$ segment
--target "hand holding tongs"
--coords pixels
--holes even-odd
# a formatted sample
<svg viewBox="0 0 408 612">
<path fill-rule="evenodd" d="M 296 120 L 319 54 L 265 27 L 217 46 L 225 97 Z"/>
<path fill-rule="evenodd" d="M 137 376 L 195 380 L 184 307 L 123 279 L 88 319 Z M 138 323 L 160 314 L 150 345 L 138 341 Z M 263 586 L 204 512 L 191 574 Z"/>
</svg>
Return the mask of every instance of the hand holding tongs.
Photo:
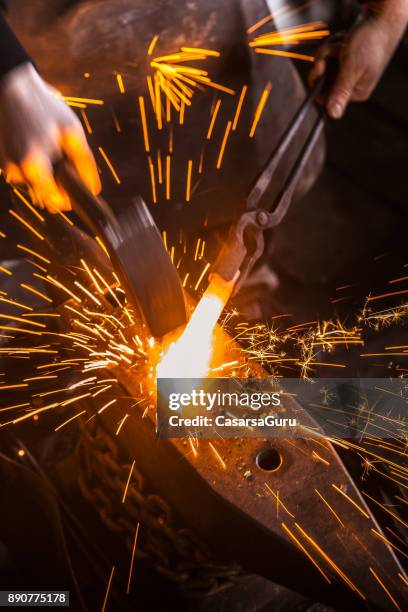
<svg viewBox="0 0 408 612">
<path fill-rule="evenodd" d="M 318 111 L 318 116 L 288 177 L 285 182 L 275 205 L 268 209 L 259 205 L 272 180 L 284 155 L 293 141 L 315 100 L 322 90 L 328 88 L 328 77 L 332 81 L 335 66 L 328 66 L 325 76 L 318 79 L 298 111 L 291 124 L 287 130 L 256 181 L 246 200 L 246 210 L 239 218 L 231 229 L 227 243 L 222 249 L 213 269 L 213 273 L 218 274 L 227 281 L 232 281 L 239 274 L 234 289 L 234 293 L 238 291 L 264 250 L 264 237 L 263 232 L 280 224 L 288 210 L 296 188 L 316 143 L 323 129 L 325 113 L 322 109 Z"/>
</svg>

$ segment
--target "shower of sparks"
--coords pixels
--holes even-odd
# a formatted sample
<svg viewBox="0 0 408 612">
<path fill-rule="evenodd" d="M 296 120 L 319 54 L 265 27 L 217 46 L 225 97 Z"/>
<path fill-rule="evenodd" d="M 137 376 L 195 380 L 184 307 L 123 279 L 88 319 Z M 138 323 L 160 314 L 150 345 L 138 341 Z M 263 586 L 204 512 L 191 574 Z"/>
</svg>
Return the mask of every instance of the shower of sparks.
<svg viewBox="0 0 408 612">
<path fill-rule="evenodd" d="M 296 371 L 299 376 L 306 378 L 314 372 L 316 367 L 321 364 L 321 354 L 327 353 L 331 354 L 337 346 L 351 347 L 352 346 L 363 346 L 362 328 L 355 326 L 348 328 L 338 321 L 311 322 L 283 329 L 276 324 L 260 324 L 252 325 L 245 323 L 240 323 L 231 330 L 233 337 L 241 343 L 250 361 L 254 359 L 273 371 L 276 367 L 281 370 Z M 324 365 L 334 367 L 343 366 L 343 364 L 328 363 Z M 230 329 L 227 322 L 226 329 Z"/>
<path fill-rule="evenodd" d="M 154 74 L 147 77 L 148 91 L 159 129 L 162 127 L 163 109 L 167 109 L 165 116 L 166 121 L 170 121 L 170 107 L 172 106 L 176 112 L 180 114 L 180 124 L 183 124 L 185 108 L 191 106 L 194 93 L 197 89 L 210 88 L 232 95 L 236 91 L 212 80 L 207 70 L 189 65 L 193 62 L 202 62 L 211 57 L 216 58 L 220 57 L 220 53 L 214 50 L 191 47 L 183 47 L 174 53 L 155 57 L 149 61 Z"/>
<path fill-rule="evenodd" d="M 324 22 L 318 21 L 297 26 L 276 30 L 257 36 L 249 42 L 249 46 L 254 49 L 256 53 L 285 57 L 313 62 L 314 56 L 307 54 L 284 50 L 282 47 L 295 46 L 320 40 L 330 35 L 330 31 Z"/>
</svg>

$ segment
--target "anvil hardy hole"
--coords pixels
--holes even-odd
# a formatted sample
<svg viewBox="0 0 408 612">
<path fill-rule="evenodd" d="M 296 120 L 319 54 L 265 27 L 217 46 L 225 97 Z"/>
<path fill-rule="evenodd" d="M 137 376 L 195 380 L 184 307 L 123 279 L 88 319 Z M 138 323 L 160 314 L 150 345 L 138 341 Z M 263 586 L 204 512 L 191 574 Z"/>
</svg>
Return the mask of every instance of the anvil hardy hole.
<svg viewBox="0 0 408 612">
<path fill-rule="evenodd" d="M 271 472 L 277 471 L 281 466 L 283 462 L 283 459 L 280 453 L 273 447 L 269 447 L 260 451 L 256 457 L 256 463 L 258 468 L 264 471 Z"/>
</svg>

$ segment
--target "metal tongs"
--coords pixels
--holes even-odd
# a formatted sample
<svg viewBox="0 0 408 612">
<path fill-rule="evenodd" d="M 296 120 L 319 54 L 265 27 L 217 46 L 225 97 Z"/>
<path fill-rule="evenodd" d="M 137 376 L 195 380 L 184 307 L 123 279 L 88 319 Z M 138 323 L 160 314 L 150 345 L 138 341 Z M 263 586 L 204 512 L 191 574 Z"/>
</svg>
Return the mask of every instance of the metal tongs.
<svg viewBox="0 0 408 612">
<path fill-rule="evenodd" d="M 279 226 L 288 211 L 296 188 L 316 143 L 322 131 L 324 124 L 325 113 L 323 109 L 318 110 L 318 116 L 283 186 L 276 202 L 270 209 L 262 207 L 260 203 L 268 188 L 277 170 L 282 159 L 298 132 L 313 105 L 317 96 L 322 93 L 323 88 L 327 89 L 327 77 L 324 76 L 318 79 L 302 104 L 289 127 L 281 139 L 276 149 L 271 155 L 246 199 L 246 210 L 232 227 L 230 231 L 228 240 L 221 250 L 213 269 L 213 274 L 217 274 L 227 281 L 237 279 L 234 286 L 234 294 L 239 290 L 264 250 L 264 231 Z"/>
</svg>

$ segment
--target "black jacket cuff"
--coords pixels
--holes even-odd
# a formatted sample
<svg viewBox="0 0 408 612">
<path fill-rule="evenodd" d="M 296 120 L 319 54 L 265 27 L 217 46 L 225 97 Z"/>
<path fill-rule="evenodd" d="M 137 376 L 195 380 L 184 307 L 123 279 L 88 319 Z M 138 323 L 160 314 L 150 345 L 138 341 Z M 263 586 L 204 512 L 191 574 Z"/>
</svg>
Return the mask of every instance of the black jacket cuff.
<svg viewBox="0 0 408 612">
<path fill-rule="evenodd" d="M 27 62 L 31 62 L 31 58 L 20 43 L 9 25 L 4 14 L 0 10 L 0 79 L 13 69 L 19 65 Z"/>
</svg>

